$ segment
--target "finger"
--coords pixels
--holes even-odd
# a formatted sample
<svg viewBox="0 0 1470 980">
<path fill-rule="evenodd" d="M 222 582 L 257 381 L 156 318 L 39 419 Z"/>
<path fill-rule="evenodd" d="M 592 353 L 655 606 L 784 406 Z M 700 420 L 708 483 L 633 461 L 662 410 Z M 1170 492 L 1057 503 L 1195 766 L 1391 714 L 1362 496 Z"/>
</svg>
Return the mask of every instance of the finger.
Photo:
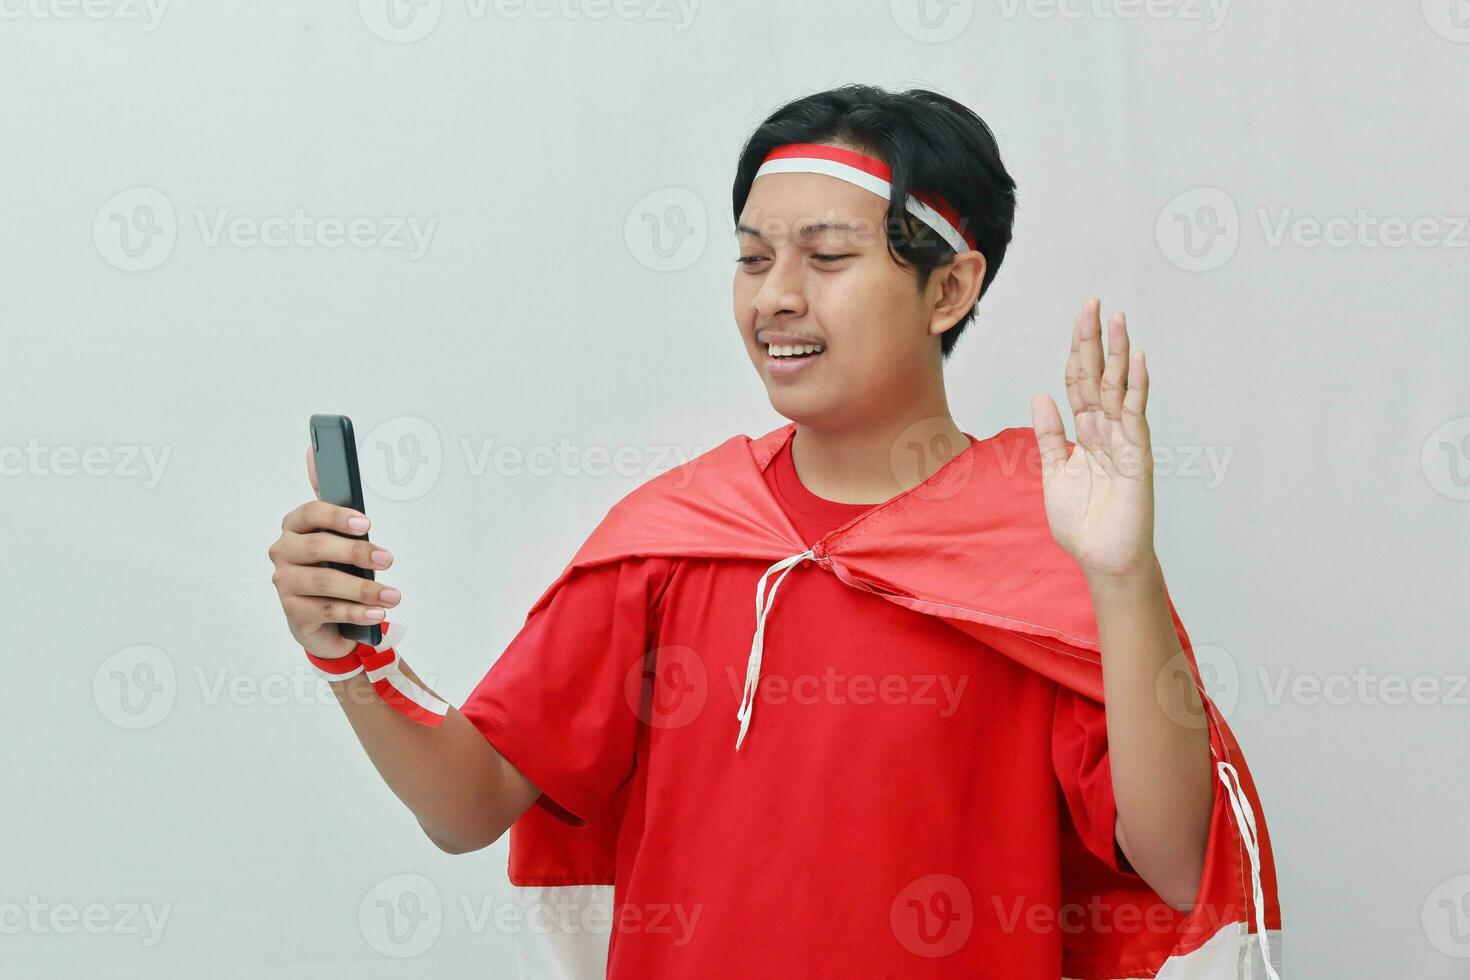
<svg viewBox="0 0 1470 980">
<path fill-rule="evenodd" d="M 1034 430 L 1044 472 L 1063 466 L 1068 458 L 1068 449 L 1062 418 L 1052 398 L 1042 392 L 1033 396 L 1031 407 Z"/>
<path fill-rule="evenodd" d="M 286 515 L 282 523 L 283 530 L 305 533 L 321 529 L 338 531 L 339 533 L 356 536 L 365 533 L 371 525 L 366 516 L 355 510 L 317 500 L 306 502 Z"/>
<path fill-rule="evenodd" d="M 279 569 L 279 589 L 282 596 L 311 597 L 342 599 L 370 606 L 387 607 L 397 605 L 401 598 L 396 589 L 380 581 L 366 579 L 328 566 L 286 565 Z"/>
<path fill-rule="evenodd" d="M 1122 409 L 1122 423 L 1124 433 L 1129 443 L 1136 446 L 1149 447 L 1149 433 L 1145 414 L 1148 394 L 1148 374 L 1144 352 L 1140 350 L 1130 355 L 1127 382 L 1127 392 Z"/>
<path fill-rule="evenodd" d="M 1064 372 L 1064 380 L 1070 409 L 1075 418 L 1083 410 L 1083 402 L 1077 385 L 1078 377 L 1078 359 L 1082 324 L 1085 313 L 1085 304 L 1084 311 L 1075 319 L 1069 354 Z"/>
<path fill-rule="evenodd" d="M 313 490 L 319 497 L 320 493 L 319 485 L 314 462 L 314 450 L 309 444 L 306 451 L 308 475 L 309 481 Z"/>
<path fill-rule="evenodd" d="M 1104 416 L 1108 421 L 1108 426 L 1121 424 L 1121 416 L 1127 384 L 1130 362 L 1129 355 L 1129 339 L 1127 333 L 1125 313 L 1117 312 L 1109 318 L 1107 342 L 1107 360 L 1101 380 L 1101 402 Z M 1111 438 L 1111 431 L 1106 436 Z"/>
<path fill-rule="evenodd" d="M 1078 416 L 1078 441 L 1091 450 L 1096 447 L 1100 433 L 1099 421 L 1102 417 L 1101 412 L 1100 379 L 1103 368 L 1103 355 L 1100 337 L 1101 327 L 1099 316 L 1100 299 L 1094 298 L 1085 304 L 1080 328 L 1076 370 L 1078 391 L 1082 404 L 1081 412 Z"/>
<path fill-rule="evenodd" d="M 288 618 L 299 625 L 309 626 L 327 623 L 351 623 L 363 625 L 379 624 L 384 622 L 387 610 L 380 606 L 367 605 L 343 600 L 310 596 L 291 595 L 282 598 L 282 606 Z"/>
<path fill-rule="evenodd" d="M 326 561 L 352 565 L 366 569 L 387 569 L 392 563 L 392 556 L 387 550 L 372 542 L 324 531 L 305 533 L 285 532 L 278 543 L 275 556 L 282 564 L 313 565 Z"/>
</svg>

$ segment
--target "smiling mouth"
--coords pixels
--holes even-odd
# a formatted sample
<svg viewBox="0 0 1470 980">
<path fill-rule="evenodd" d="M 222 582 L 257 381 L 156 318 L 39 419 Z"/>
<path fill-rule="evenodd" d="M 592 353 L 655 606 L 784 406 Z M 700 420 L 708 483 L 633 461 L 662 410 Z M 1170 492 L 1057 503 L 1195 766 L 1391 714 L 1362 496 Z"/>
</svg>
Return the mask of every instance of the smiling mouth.
<svg viewBox="0 0 1470 980">
<path fill-rule="evenodd" d="M 766 344 L 768 359 L 784 361 L 810 360 L 820 355 L 825 349 L 824 345 L 820 344 L 790 345 Z"/>
</svg>

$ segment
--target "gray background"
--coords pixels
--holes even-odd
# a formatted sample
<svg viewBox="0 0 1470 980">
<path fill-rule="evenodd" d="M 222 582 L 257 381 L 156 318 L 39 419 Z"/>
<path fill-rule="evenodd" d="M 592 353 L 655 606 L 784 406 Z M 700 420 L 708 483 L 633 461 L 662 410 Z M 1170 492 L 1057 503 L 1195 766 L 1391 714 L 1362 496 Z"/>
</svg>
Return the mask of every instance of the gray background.
<svg viewBox="0 0 1470 980">
<path fill-rule="evenodd" d="M 302 459 L 309 413 L 340 410 L 358 422 L 376 538 L 396 553 L 408 661 L 458 704 L 610 503 L 642 481 L 740 431 L 757 436 L 783 421 L 771 411 L 732 325 L 730 180 L 742 138 L 784 100 L 847 81 L 936 88 L 973 106 L 995 129 L 1021 198 L 1012 252 L 948 369 L 951 404 L 963 428 L 979 436 L 1029 422 L 1029 396 L 1044 389 L 1065 407 L 1061 375 L 1074 313 L 1089 294 L 1126 313 L 1153 373 L 1150 413 L 1159 460 L 1157 543 L 1176 603 L 1259 781 L 1280 865 L 1287 977 L 1460 977 L 1470 971 L 1470 752 L 1464 606 L 1470 471 L 1466 333 L 1470 4 L 1455 2 L 1105 5 L 982 2 L 941 4 L 749 3 L 536 7 L 431 1 L 391 23 L 384 3 L 182 2 L 156 10 L 120 0 L 0 3 L 0 317 L 6 342 L 0 408 L 7 802 L 0 810 L 0 960 L 7 975 L 35 977 L 498 976 L 510 972 L 512 935 L 475 917 L 509 900 L 505 842 L 468 857 L 438 853 L 381 781 L 284 627 L 265 555 L 285 512 L 310 496 Z M 426 883 L 442 911 L 408 946 L 372 925 L 377 900 Z M 299 238 L 252 239 L 298 211 L 312 222 Z M 420 250 L 394 224 L 429 230 Z"/>
</svg>

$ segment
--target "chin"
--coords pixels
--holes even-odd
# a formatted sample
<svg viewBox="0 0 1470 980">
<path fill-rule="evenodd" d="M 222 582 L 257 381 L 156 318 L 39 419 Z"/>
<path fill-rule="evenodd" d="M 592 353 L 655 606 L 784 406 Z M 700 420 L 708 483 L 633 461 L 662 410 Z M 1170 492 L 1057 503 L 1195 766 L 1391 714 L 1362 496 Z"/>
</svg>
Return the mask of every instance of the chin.
<svg viewBox="0 0 1470 980">
<path fill-rule="evenodd" d="M 772 386 L 768 386 L 768 399 L 772 407 L 777 413 L 790 421 L 805 425 L 817 425 L 834 414 L 830 400 L 826 398 L 819 391 L 806 392 Z"/>
</svg>

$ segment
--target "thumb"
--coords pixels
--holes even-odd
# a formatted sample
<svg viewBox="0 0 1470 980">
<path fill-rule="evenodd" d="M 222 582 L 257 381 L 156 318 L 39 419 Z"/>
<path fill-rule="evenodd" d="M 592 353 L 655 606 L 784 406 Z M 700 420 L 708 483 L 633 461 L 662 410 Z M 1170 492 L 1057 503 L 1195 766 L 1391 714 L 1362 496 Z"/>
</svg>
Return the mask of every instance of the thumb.
<svg viewBox="0 0 1470 980">
<path fill-rule="evenodd" d="M 1031 409 L 1036 439 L 1044 470 L 1050 470 L 1064 464 L 1068 457 L 1064 426 L 1056 405 L 1049 395 L 1039 393 L 1032 397 Z"/>
<path fill-rule="evenodd" d="M 319 498 L 320 494 L 314 459 L 314 452 L 310 445 L 306 450 L 306 456 L 308 475 L 309 481 L 313 490 Z"/>
</svg>

